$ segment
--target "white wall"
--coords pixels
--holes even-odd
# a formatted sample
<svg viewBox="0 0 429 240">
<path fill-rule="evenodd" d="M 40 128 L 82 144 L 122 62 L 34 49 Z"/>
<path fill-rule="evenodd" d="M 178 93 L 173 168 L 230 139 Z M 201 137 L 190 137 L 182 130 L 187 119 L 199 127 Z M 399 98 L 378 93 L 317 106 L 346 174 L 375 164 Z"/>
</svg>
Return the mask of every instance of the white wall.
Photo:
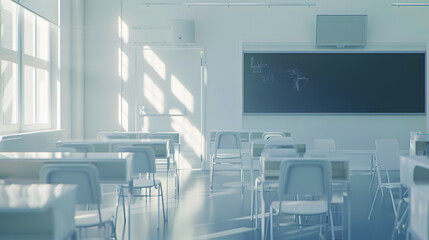
<svg viewBox="0 0 429 240">
<path fill-rule="evenodd" d="M 425 131 L 427 123 L 426 116 L 288 116 L 242 117 L 242 81 L 241 48 L 243 42 L 253 42 L 314 43 L 316 14 L 369 14 L 368 31 L 368 42 L 427 42 L 429 38 L 429 15 L 426 8 L 399 8 L 390 6 L 391 0 L 374 1 L 370 0 L 353 1 L 349 0 L 328 0 L 323 2 L 317 1 L 317 6 L 309 8 L 305 7 L 193 7 L 189 8 L 182 6 L 142 6 L 140 1 L 123 1 L 123 20 L 131 37 L 125 47 L 143 43 L 134 43 L 132 38 L 136 33 L 134 29 L 143 29 L 137 34 L 142 34 L 139 39 L 161 42 L 168 42 L 170 19 L 195 19 L 196 44 L 204 46 L 207 81 L 205 118 L 207 131 L 221 129 L 247 129 L 252 128 L 263 129 L 290 130 L 297 137 L 305 141 L 315 137 L 331 137 L 337 139 L 339 148 L 350 149 L 373 149 L 374 139 L 381 137 L 394 137 L 400 139 L 401 148 L 408 148 L 409 130 Z M 85 137 L 94 137 L 99 130 L 121 130 L 118 121 L 119 106 L 117 96 L 121 87 L 118 72 L 118 49 L 121 45 L 118 36 L 118 19 L 121 15 L 120 0 L 93 0 L 85 2 Z M 133 58 L 130 58 L 127 68 L 131 75 L 133 71 Z"/>
<path fill-rule="evenodd" d="M 83 64 L 84 60 L 83 55 L 83 43 L 84 39 L 83 34 L 83 9 L 83 0 L 61 0 L 61 16 L 60 20 L 61 34 L 60 38 L 61 46 L 61 128 L 64 129 L 63 138 L 83 138 L 83 100 L 84 85 L 83 78 Z"/>
<path fill-rule="evenodd" d="M 85 102 L 84 113 L 85 118 L 84 126 L 86 138 L 95 138 L 97 133 L 101 131 L 120 131 L 119 110 L 118 98 L 121 86 L 119 70 L 120 62 L 119 55 L 121 44 L 118 27 L 118 23 L 120 18 L 121 6 L 119 0 L 90 0 L 84 2 L 85 15 L 84 16 L 84 35 L 85 39 L 84 44 L 84 68 L 85 90 L 84 94 Z"/>
</svg>

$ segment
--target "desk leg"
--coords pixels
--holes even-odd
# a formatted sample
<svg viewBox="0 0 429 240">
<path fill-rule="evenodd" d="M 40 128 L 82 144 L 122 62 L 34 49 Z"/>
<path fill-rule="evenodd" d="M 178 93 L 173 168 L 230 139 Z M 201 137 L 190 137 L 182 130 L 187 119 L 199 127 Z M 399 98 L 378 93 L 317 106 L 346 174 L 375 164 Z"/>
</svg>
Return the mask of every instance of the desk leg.
<svg viewBox="0 0 429 240">
<path fill-rule="evenodd" d="M 166 179 L 166 208 L 165 221 L 168 221 L 168 201 L 169 203 L 168 195 L 169 189 L 168 185 L 169 187 L 168 181 L 169 183 L 168 174 L 169 176 L 170 162 L 170 157 L 167 157 L 167 162 Z"/>
<path fill-rule="evenodd" d="M 265 238 L 265 208 L 264 191 L 264 183 L 265 182 L 261 181 L 261 192 L 260 190 L 261 196 L 261 216 L 261 239 L 264 240 Z"/>
<path fill-rule="evenodd" d="M 130 185 L 129 183 L 128 200 L 128 209 L 127 213 L 128 215 L 127 220 L 128 218 L 128 240 L 131 240 L 131 209 L 132 199 L 133 185 L 133 181 L 131 181 Z"/>
</svg>

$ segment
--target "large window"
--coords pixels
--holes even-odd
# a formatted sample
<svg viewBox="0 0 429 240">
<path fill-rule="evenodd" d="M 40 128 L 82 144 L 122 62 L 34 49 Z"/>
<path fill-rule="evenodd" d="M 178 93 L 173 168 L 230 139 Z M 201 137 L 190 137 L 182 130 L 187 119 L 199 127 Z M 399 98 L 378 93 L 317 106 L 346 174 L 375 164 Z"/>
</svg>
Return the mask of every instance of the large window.
<svg viewBox="0 0 429 240">
<path fill-rule="evenodd" d="M 0 134 L 25 131 L 36 130 L 50 129 L 54 127 L 52 116 L 55 114 L 52 111 L 56 109 L 55 103 L 52 98 L 56 78 L 58 69 L 58 57 L 54 55 L 58 53 L 58 32 L 58 27 L 44 19 L 18 5 L 10 0 L 0 0 L 1 3 L 0 20 L 1 27 L 0 32 L 1 36 L 0 45 L 0 66 L 1 72 L 0 81 L 1 107 L 0 115 Z"/>
</svg>

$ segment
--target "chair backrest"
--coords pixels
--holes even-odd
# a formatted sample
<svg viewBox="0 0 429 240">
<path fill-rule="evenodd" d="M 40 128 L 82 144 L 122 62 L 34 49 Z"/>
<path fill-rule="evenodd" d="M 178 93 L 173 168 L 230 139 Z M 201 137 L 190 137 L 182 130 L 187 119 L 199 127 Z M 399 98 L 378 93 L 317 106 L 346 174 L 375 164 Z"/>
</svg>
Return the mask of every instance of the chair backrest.
<svg viewBox="0 0 429 240">
<path fill-rule="evenodd" d="M 376 147 L 376 160 L 378 168 L 376 169 L 384 171 L 393 170 L 398 170 L 399 168 L 400 153 L 399 144 L 397 140 L 395 139 L 378 139 L 375 141 Z"/>
<path fill-rule="evenodd" d="M 118 133 L 115 133 L 111 134 L 107 134 L 102 137 L 105 139 L 129 139 L 129 136 L 125 134 Z"/>
<path fill-rule="evenodd" d="M 65 143 L 61 144 L 61 147 L 72 148 L 76 149 L 77 152 L 95 152 L 95 149 L 93 145 L 89 143 Z"/>
<path fill-rule="evenodd" d="M 336 144 L 334 139 L 314 139 L 313 144 L 315 150 L 330 153 L 334 153 L 337 151 L 336 148 Z"/>
<path fill-rule="evenodd" d="M 174 154 L 175 152 L 175 142 L 174 137 L 169 134 L 165 133 L 157 133 L 149 135 L 148 134 L 147 138 L 152 139 L 167 139 L 169 140 L 170 150 L 170 154 Z"/>
<path fill-rule="evenodd" d="M 75 148 L 65 147 L 50 147 L 52 148 L 46 148 L 42 150 L 45 152 L 77 152 Z"/>
<path fill-rule="evenodd" d="M 325 199 L 329 205 L 331 198 L 331 168 L 329 160 L 312 160 L 292 159 L 282 160 L 280 167 L 279 186 L 278 191 L 280 202 L 284 200 L 290 200 L 294 199 L 298 196 L 311 196 L 317 199 Z"/>
<path fill-rule="evenodd" d="M 136 174 L 145 173 L 154 174 L 156 171 L 155 157 L 154 150 L 150 147 L 122 147 L 118 149 L 118 152 L 129 152 L 133 153 L 133 173 Z"/>
<path fill-rule="evenodd" d="M 273 148 L 271 149 L 264 149 L 261 155 L 260 160 L 260 170 L 262 174 L 263 179 L 267 181 L 274 181 L 278 180 L 279 175 L 280 171 L 280 166 L 281 162 L 284 158 L 297 157 L 298 157 L 298 154 L 295 148 Z"/>
<path fill-rule="evenodd" d="M 239 132 L 217 132 L 216 135 L 215 144 L 215 148 L 218 149 L 241 149 L 241 137 Z"/>
<path fill-rule="evenodd" d="M 263 132 L 262 137 L 262 139 L 267 140 L 273 137 L 286 137 L 284 133 L 285 132 Z"/>
<path fill-rule="evenodd" d="M 43 182 L 53 184 L 73 184 L 77 185 L 76 200 L 76 204 L 101 204 L 101 190 L 98 171 L 94 165 L 88 164 L 63 164 L 46 164 L 41 168 L 40 173 L 40 180 Z"/>
</svg>

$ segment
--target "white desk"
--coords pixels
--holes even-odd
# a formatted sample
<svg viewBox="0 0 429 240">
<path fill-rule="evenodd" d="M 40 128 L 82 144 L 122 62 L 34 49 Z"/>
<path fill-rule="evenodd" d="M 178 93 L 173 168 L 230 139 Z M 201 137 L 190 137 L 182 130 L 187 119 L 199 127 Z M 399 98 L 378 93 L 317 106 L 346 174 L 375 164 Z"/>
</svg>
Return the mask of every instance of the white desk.
<svg viewBox="0 0 429 240">
<path fill-rule="evenodd" d="M 108 184 L 128 184 L 130 189 L 132 189 L 133 183 L 132 179 L 133 175 L 132 166 L 132 155 L 129 153 L 63 153 L 41 152 L 0 152 L 0 179 L 22 179 L 35 182 L 39 182 L 39 175 L 40 169 L 44 164 L 53 163 L 86 163 L 93 164 L 98 170 L 101 183 Z M 128 228 L 129 238 L 130 240 L 131 218 L 131 190 L 128 193 Z"/>
<path fill-rule="evenodd" d="M 73 234 L 75 225 L 74 219 L 75 213 L 75 186 L 69 185 L 62 185 L 38 184 L 26 185 L 12 184 L 10 185 L 0 185 L 0 239 L 10 239 L 53 240 L 70 238 Z"/>
<path fill-rule="evenodd" d="M 425 184 L 429 185 L 429 159 L 425 156 L 400 156 L 400 169 L 401 183 L 409 187 L 410 186 Z"/>
<path fill-rule="evenodd" d="M 134 146 L 136 145 L 141 146 L 145 146 L 153 148 L 155 153 L 155 158 L 158 160 L 166 160 L 166 189 L 165 193 L 166 205 L 166 219 L 168 219 L 168 175 L 170 168 L 170 139 L 100 139 L 71 139 L 69 140 L 58 141 L 56 144 L 60 147 L 62 144 L 67 143 L 77 144 L 84 143 L 92 144 L 94 147 L 96 152 L 112 152 L 117 151 L 119 147 Z M 179 188 L 177 186 L 176 190 Z"/>
<path fill-rule="evenodd" d="M 410 219 L 408 231 L 415 237 L 420 240 L 424 240 L 429 239 L 429 185 L 417 185 L 410 187 Z"/>
<path fill-rule="evenodd" d="M 155 157 L 158 159 L 167 159 L 169 165 L 170 153 L 170 145 L 168 139 L 100 139 L 102 140 L 96 139 L 71 139 L 67 140 L 59 141 L 56 143 L 58 147 L 65 143 L 70 143 L 75 144 L 86 143 L 91 144 L 95 147 L 95 152 L 113 152 L 117 150 L 117 148 L 125 146 L 132 146 L 137 144 L 140 146 L 148 146 L 153 148 L 155 153 Z"/>
</svg>

